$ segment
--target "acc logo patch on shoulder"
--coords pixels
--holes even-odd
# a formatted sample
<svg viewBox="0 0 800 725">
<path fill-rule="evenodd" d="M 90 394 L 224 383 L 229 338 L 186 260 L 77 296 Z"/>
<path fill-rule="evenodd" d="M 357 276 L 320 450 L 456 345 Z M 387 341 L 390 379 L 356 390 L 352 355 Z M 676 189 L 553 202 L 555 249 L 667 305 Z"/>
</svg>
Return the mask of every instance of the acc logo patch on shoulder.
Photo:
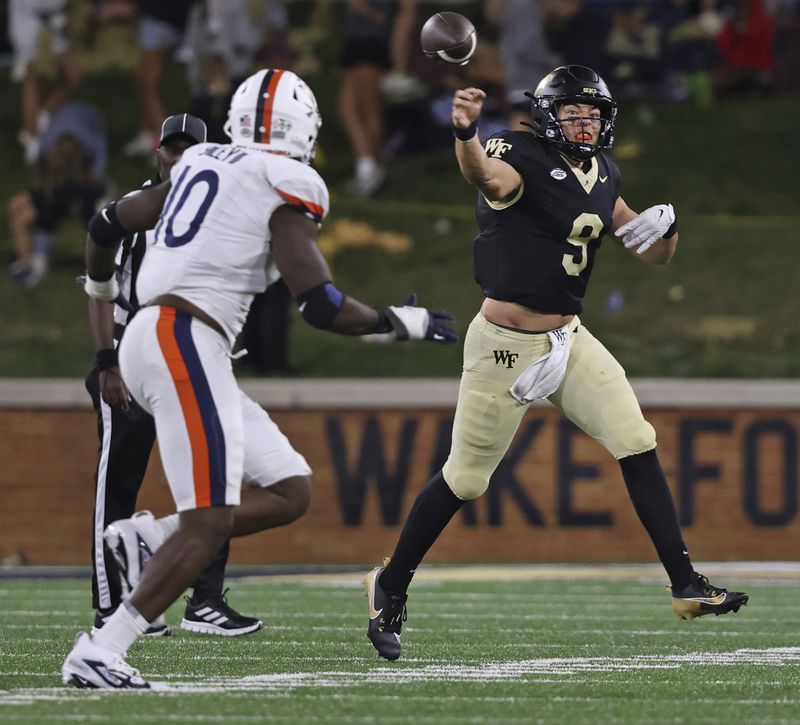
<svg viewBox="0 0 800 725">
<path fill-rule="evenodd" d="M 557 180 L 562 180 L 567 177 L 567 173 L 563 168 L 555 167 L 550 172 L 550 176 Z"/>
<path fill-rule="evenodd" d="M 507 143 L 501 138 L 495 138 L 487 140 L 486 144 L 486 154 L 495 158 L 499 158 L 507 151 L 512 148 L 512 144 Z"/>
</svg>

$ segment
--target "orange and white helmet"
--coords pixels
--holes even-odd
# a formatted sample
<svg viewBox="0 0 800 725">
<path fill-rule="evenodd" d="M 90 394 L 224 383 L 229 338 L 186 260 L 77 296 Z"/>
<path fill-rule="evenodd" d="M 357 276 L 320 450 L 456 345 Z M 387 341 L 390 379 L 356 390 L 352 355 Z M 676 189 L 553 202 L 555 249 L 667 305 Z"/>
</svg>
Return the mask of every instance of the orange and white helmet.
<svg viewBox="0 0 800 725">
<path fill-rule="evenodd" d="M 233 95 L 224 129 L 234 145 L 285 155 L 309 164 L 313 160 L 318 132 L 322 122 L 314 94 L 304 81 L 291 71 L 278 69 L 262 69 L 242 82 Z"/>
</svg>

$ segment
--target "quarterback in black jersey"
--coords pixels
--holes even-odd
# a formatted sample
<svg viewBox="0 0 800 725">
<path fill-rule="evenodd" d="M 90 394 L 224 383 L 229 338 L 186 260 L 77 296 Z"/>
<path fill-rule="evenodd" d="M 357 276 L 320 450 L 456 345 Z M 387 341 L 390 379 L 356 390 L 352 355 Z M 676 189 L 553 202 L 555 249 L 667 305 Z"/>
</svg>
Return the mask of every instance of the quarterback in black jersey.
<svg viewBox="0 0 800 725">
<path fill-rule="evenodd" d="M 450 454 L 444 466 L 420 492 L 406 521 L 392 558 L 368 574 L 365 583 L 370 605 L 369 638 L 382 657 L 395 660 L 400 654 L 400 635 L 409 583 L 425 554 L 463 502 L 480 497 L 509 446 L 531 402 L 543 397 L 562 409 L 569 419 L 604 446 L 619 462 L 630 498 L 671 581 L 673 611 L 679 618 L 690 619 L 704 614 L 734 612 L 748 602 L 748 595 L 714 586 L 693 569 L 679 526 L 675 507 L 656 453 L 656 433 L 644 417 L 622 367 L 579 320 L 582 302 L 603 236 L 607 234 L 640 261 L 665 265 L 675 253 L 678 240 L 676 217 L 671 204 L 659 204 L 636 214 L 620 195 L 620 171 L 604 151 L 612 146 L 617 106 L 603 80 L 590 68 L 568 64 L 549 73 L 532 93 L 529 129 L 502 131 L 481 144 L 476 131 L 485 93 L 473 87 L 455 92 L 452 112 L 456 157 L 463 176 L 478 191 L 477 214 L 479 232 L 474 242 L 474 274 L 486 297 L 468 330 Z"/>
</svg>

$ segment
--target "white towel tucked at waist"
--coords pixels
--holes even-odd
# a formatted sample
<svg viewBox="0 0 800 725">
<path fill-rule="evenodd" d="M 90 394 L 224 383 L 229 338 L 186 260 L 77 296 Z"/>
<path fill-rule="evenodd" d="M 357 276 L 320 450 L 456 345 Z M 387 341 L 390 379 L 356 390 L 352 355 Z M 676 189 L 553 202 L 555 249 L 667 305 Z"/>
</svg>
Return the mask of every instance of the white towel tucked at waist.
<svg viewBox="0 0 800 725">
<path fill-rule="evenodd" d="M 520 403 L 526 404 L 538 399 L 548 397 L 558 389 L 565 375 L 570 349 L 570 334 L 568 324 L 557 329 L 547 332 L 551 345 L 551 350 L 525 369 L 509 389 L 509 393 Z"/>
</svg>

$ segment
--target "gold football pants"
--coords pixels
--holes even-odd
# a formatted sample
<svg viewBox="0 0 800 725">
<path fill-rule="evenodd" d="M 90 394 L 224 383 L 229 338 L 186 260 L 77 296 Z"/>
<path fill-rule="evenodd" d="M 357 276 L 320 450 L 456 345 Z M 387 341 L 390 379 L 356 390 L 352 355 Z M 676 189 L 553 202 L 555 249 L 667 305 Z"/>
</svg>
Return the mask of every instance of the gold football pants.
<svg viewBox="0 0 800 725">
<path fill-rule="evenodd" d="M 450 454 L 443 468 L 444 478 L 457 497 L 466 500 L 477 498 L 486 490 L 491 476 L 505 454 L 529 406 L 517 402 L 507 391 L 524 369 L 550 350 L 548 335 L 519 332 L 493 325 L 479 313 L 470 324 L 465 340 L 463 370 L 454 422 Z M 561 385 L 547 400 L 561 409 L 572 422 L 603 445 L 617 459 L 651 450 L 657 445 L 654 429 L 645 419 L 622 367 L 605 347 L 575 317 L 569 325 L 570 351 L 565 375 Z"/>
</svg>

